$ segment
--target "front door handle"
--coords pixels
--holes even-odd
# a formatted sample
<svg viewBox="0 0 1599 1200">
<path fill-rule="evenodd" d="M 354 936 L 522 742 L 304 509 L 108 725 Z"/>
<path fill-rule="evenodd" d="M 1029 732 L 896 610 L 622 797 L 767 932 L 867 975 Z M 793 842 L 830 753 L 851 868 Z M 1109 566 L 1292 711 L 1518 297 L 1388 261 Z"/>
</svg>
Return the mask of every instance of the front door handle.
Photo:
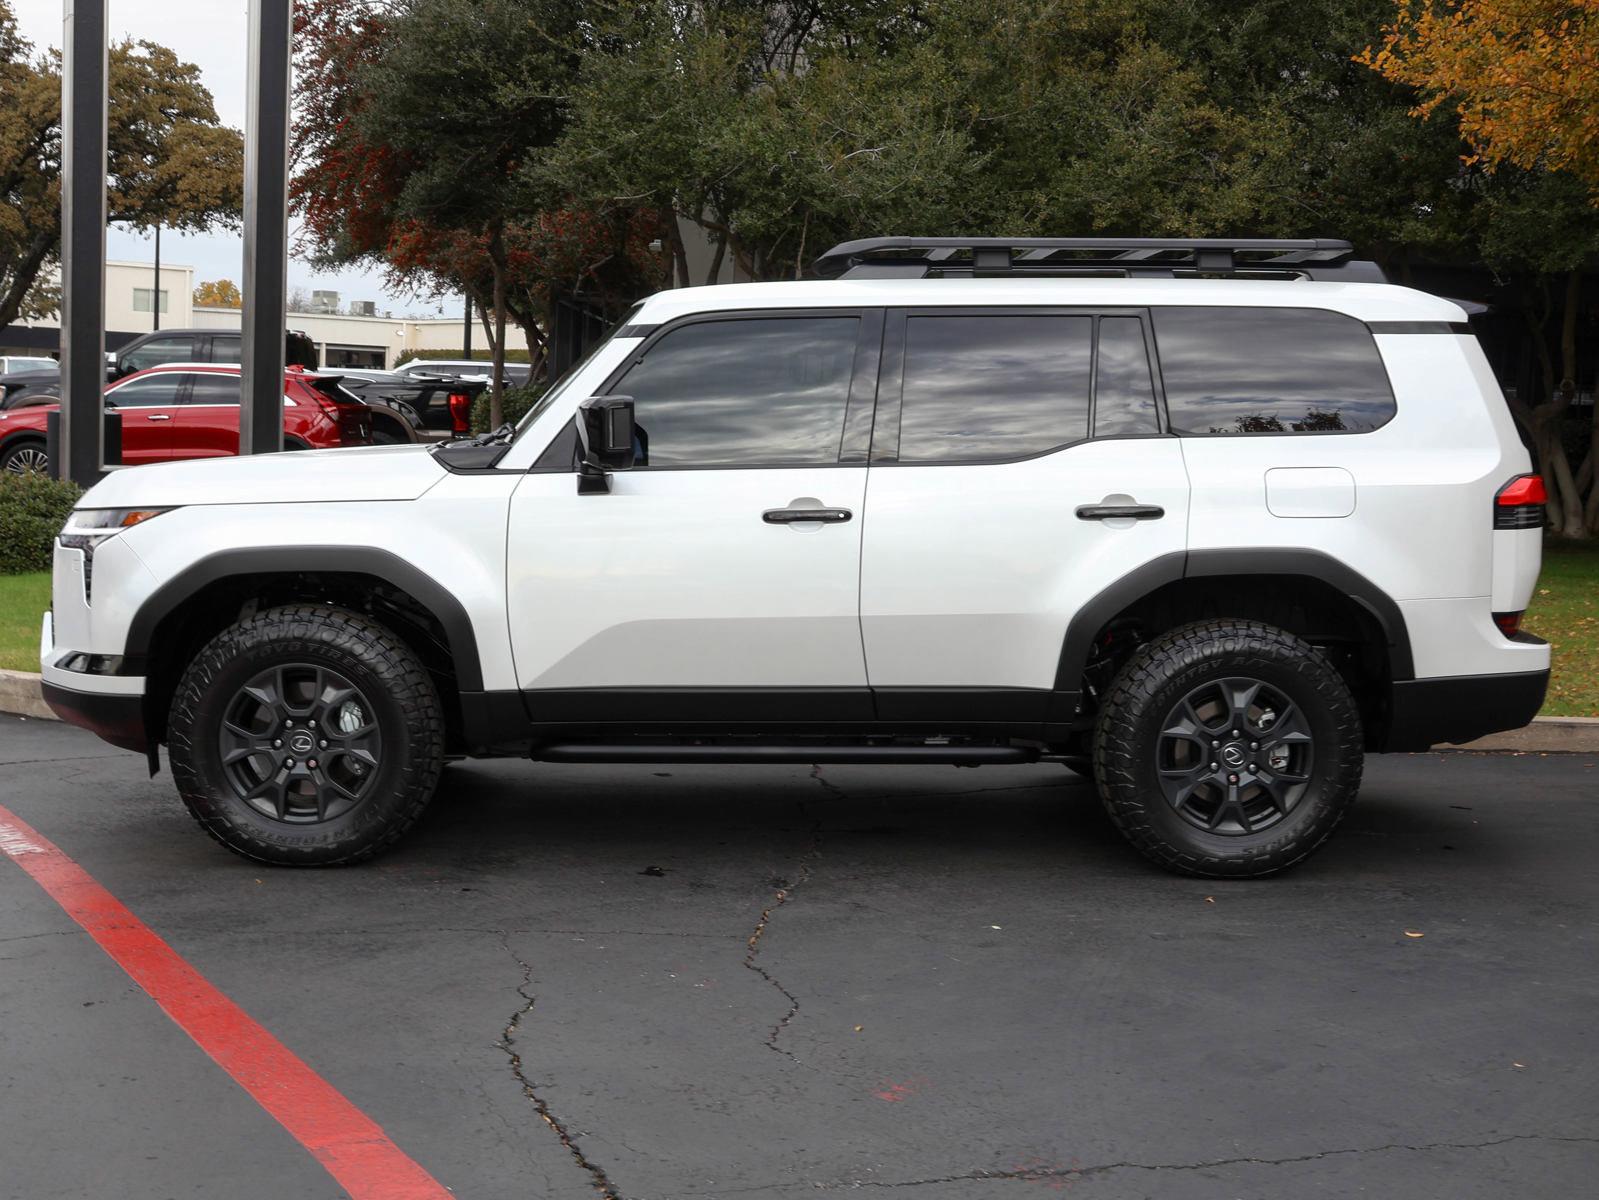
<svg viewBox="0 0 1599 1200">
<path fill-rule="evenodd" d="M 1162 518 L 1165 514 L 1164 508 L 1156 505 L 1134 504 L 1098 504 L 1079 506 L 1075 511 L 1078 518 L 1084 520 L 1105 520 L 1117 518 L 1130 518 L 1136 520 L 1152 520 Z"/>
<path fill-rule="evenodd" d="M 170 420 L 171 418 L 170 414 L 147 414 L 147 420 L 154 421 L 163 421 Z"/>
<path fill-rule="evenodd" d="M 840 508 L 782 508 L 766 510 L 763 514 L 763 521 L 772 524 L 790 524 L 806 522 L 829 523 L 848 522 L 852 517 L 851 510 Z"/>
</svg>

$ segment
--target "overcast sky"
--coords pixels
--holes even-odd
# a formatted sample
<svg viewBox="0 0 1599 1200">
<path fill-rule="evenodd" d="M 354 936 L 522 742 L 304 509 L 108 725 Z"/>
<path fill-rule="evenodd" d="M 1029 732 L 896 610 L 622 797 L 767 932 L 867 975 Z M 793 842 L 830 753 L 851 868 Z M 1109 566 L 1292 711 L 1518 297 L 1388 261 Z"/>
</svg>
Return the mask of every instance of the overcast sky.
<svg viewBox="0 0 1599 1200">
<path fill-rule="evenodd" d="M 221 121 L 242 131 L 245 111 L 247 22 L 245 0 L 109 0 L 109 30 L 112 40 L 130 37 L 162 43 L 201 68 L 203 81 L 212 93 Z M 440 307 L 436 302 L 385 293 L 380 271 L 323 272 L 291 257 L 289 264 L 290 287 L 337 289 L 343 302 L 367 299 L 378 301 L 378 310 L 391 309 L 397 314 L 430 315 Z M 236 232 L 195 236 L 166 232 L 162 238 L 162 262 L 193 266 L 197 281 L 225 278 L 242 282 L 241 239 Z M 22 33 L 38 49 L 62 44 L 64 0 L 10 0 Z M 107 255 L 114 260 L 149 261 L 153 258 L 152 239 L 115 225 L 108 232 Z M 444 302 L 444 315 L 459 315 L 462 302 L 453 298 Z"/>
</svg>

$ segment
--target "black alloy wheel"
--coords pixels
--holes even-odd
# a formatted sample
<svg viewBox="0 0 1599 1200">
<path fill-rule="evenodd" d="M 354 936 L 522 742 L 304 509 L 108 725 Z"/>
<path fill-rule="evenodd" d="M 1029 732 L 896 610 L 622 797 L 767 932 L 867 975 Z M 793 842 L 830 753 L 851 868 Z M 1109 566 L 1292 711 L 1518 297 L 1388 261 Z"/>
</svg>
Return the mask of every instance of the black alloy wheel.
<svg viewBox="0 0 1599 1200">
<path fill-rule="evenodd" d="M 287 823 L 310 824 L 339 818 L 363 801 L 382 765 L 382 736 L 372 704 L 343 674 L 318 664 L 291 662 L 261 671 L 237 690 L 218 728 L 218 749 L 224 774 L 235 795 L 263 815 Z"/>
<path fill-rule="evenodd" d="M 1252 677 L 1229 677 L 1200 685 L 1176 704 L 1166 718 L 1156 750 L 1158 776 L 1167 801 L 1184 820 L 1206 832 L 1230 836 L 1253 834 L 1273 827 L 1292 811 L 1308 788 L 1314 763 L 1314 738 L 1303 712 L 1279 689 Z"/>
</svg>

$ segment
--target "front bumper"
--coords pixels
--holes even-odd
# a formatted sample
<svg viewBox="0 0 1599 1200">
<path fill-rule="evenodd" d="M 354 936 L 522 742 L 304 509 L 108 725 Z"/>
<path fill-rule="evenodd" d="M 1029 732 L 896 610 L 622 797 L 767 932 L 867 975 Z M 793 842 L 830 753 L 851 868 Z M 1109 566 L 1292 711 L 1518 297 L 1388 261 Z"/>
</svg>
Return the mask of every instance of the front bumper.
<svg viewBox="0 0 1599 1200">
<path fill-rule="evenodd" d="M 41 685 L 44 700 L 61 720 L 88 730 L 113 746 L 146 754 L 150 748 L 145 726 L 142 696 L 78 691 L 45 681 Z"/>
<path fill-rule="evenodd" d="M 1549 681 L 1549 669 L 1528 672 L 1431 678 L 1392 683 L 1387 735 L 1378 749 L 1384 752 L 1421 752 L 1436 744 L 1461 744 L 1495 732 L 1520 728 L 1530 723 L 1542 706 Z"/>
<path fill-rule="evenodd" d="M 119 748 L 145 753 L 150 749 L 144 717 L 143 678 L 101 675 L 65 669 L 59 663 L 87 656 L 62 654 L 55 643 L 54 609 L 44 614 L 40 638 L 41 688 L 44 700 L 62 721 L 86 729 Z"/>
</svg>

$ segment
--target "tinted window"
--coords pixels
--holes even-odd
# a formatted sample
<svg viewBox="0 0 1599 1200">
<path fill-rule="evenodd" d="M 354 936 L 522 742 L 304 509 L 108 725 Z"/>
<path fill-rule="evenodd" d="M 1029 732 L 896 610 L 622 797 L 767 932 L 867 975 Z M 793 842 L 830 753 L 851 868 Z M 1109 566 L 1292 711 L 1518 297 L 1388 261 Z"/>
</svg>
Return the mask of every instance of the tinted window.
<svg viewBox="0 0 1599 1200">
<path fill-rule="evenodd" d="M 122 369 L 129 372 L 141 370 L 154 366 L 174 362 L 186 362 L 191 360 L 193 351 L 193 339 L 186 336 L 155 338 L 127 353 L 122 360 Z"/>
<path fill-rule="evenodd" d="M 183 376 L 177 372 L 164 372 L 124 383 L 107 393 L 107 398 L 119 408 L 176 405 L 178 388 Z"/>
<path fill-rule="evenodd" d="M 1141 322 L 1137 317 L 1106 316 L 1100 319 L 1098 351 L 1095 380 L 1094 436 L 1157 433 L 1158 424 L 1152 378 Z"/>
<path fill-rule="evenodd" d="M 992 316 L 915 316 L 907 320 L 899 447 L 901 462 L 960 461 L 1021 458 L 1041 453 L 1087 436 L 1091 364 L 1092 319 L 1086 316 L 1000 315 Z"/>
<path fill-rule="evenodd" d="M 1153 308 L 1157 346 L 1171 423 L 1176 432 L 1194 434 L 1364 432 L 1380 427 L 1395 415 L 1394 398 L 1372 336 L 1362 323 L 1340 314 L 1307 309 L 1210 308 Z"/>
<path fill-rule="evenodd" d="M 237 337 L 214 336 L 212 340 L 210 360 L 219 363 L 237 363 L 241 362 L 242 346 L 242 340 Z"/>
<path fill-rule="evenodd" d="M 858 331 L 857 317 L 787 317 L 702 322 L 675 329 L 658 341 L 612 391 L 634 397 L 636 421 L 648 438 L 648 466 L 691 466 L 832 463 L 838 459 Z"/>
<path fill-rule="evenodd" d="M 239 375 L 212 373 L 196 373 L 188 377 L 193 381 L 188 403 L 192 405 L 238 405 L 240 401 L 240 379 Z"/>
</svg>

